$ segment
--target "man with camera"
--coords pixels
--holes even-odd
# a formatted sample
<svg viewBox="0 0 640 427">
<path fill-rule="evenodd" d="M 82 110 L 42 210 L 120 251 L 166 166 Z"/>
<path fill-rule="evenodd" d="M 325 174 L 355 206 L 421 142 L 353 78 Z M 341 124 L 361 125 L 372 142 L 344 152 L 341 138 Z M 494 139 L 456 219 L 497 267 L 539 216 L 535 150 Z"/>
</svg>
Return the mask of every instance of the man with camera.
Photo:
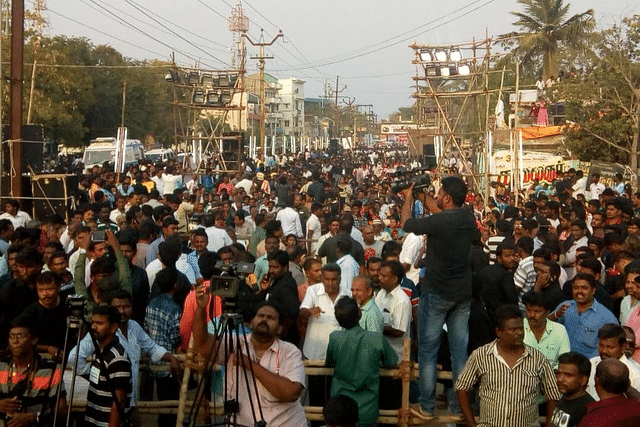
<svg viewBox="0 0 640 427">
<path fill-rule="evenodd" d="M 217 352 L 216 363 L 226 363 L 229 381 L 226 382 L 228 399 L 235 399 L 236 393 L 238 397 L 237 420 L 238 425 L 254 425 L 255 421 L 251 405 L 259 403 L 267 426 L 297 427 L 307 424 L 304 410 L 299 399 L 305 385 L 305 372 L 300 351 L 294 345 L 278 339 L 282 326 L 279 305 L 271 300 L 259 304 L 255 317 L 251 321 L 251 334 L 247 337 L 248 353 L 231 353 L 225 361 L 225 355 L 229 353 L 223 348 L 226 343 L 225 339 Z M 207 334 L 206 315 L 207 296 L 203 287 L 199 286 L 196 290 L 197 309 L 193 331 L 195 350 L 206 357 L 211 353 L 212 346 L 218 348 L 218 340 L 224 337 Z M 256 408 L 256 418 L 260 418 L 260 411 Z M 260 386 L 254 387 L 254 379 Z"/>
<path fill-rule="evenodd" d="M 402 222 L 404 231 L 428 236 L 426 258 L 427 271 L 423 282 L 419 305 L 419 321 L 418 325 L 420 380 L 420 403 L 412 407 L 412 413 L 424 419 L 432 418 L 435 407 L 435 391 L 437 375 L 436 362 L 443 325 L 446 321 L 452 361 L 453 381 L 455 382 L 467 359 L 468 325 L 472 292 L 471 272 L 469 260 L 470 249 L 473 235 L 478 232 L 472 212 L 462 209 L 467 192 L 467 186 L 459 176 L 450 176 L 442 179 L 436 200 L 422 191 L 416 195 L 433 214 L 427 217 L 412 219 L 413 193 L 415 182 L 403 191 Z M 454 413 L 460 413 L 455 399 L 450 410 Z"/>
</svg>

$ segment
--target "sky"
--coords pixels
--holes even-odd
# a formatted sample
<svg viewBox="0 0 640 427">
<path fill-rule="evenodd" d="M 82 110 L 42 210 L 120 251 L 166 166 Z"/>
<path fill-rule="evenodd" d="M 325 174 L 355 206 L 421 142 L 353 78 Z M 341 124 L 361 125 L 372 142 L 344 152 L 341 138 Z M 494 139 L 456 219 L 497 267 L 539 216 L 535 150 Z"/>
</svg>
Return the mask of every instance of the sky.
<svg viewBox="0 0 640 427">
<path fill-rule="evenodd" d="M 274 57 L 266 62 L 266 72 L 278 78 L 296 77 L 305 80 L 305 97 L 316 98 L 323 95 L 326 80 L 334 91 L 339 76 L 340 103 L 370 104 L 380 120 L 400 108 L 411 106 L 415 69 L 412 64 L 413 50 L 407 46 L 412 43 L 425 44 L 464 43 L 514 31 L 512 11 L 522 11 L 522 6 L 514 0 L 449 0 L 445 1 L 371 0 L 251 0 L 242 2 L 245 14 L 250 19 L 248 36 L 258 42 L 262 29 L 264 41 L 270 42 L 280 28 L 285 35 L 265 50 Z M 96 45 L 109 44 L 128 58 L 168 60 L 173 52 L 178 65 L 218 69 L 227 68 L 231 60 L 232 33 L 228 29 L 227 19 L 238 0 L 47 0 L 45 15 L 50 23 L 44 34 L 51 36 L 61 34 L 71 37 L 86 37 Z M 596 20 L 599 27 L 608 27 L 622 18 L 640 12 L 640 5 L 624 0 L 597 2 L 593 0 L 572 0 L 569 14 L 581 13 L 591 8 L 596 10 Z M 248 74 L 257 70 L 256 61 L 249 59 L 247 65 Z M 259 49 L 248 45 L 248 56 L 257 54 Z M 35 0 L 25 0 L 26 7 L 32 9 Z"/>
</svg>

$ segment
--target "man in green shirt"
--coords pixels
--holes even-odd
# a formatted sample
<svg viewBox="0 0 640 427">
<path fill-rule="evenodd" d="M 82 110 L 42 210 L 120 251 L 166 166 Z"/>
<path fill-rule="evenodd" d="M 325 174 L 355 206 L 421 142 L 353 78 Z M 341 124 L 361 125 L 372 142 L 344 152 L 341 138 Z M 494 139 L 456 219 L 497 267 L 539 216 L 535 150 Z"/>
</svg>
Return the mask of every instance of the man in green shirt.
<svg viewBox="0 0 640 427">
<path fill-rule="evenodd" d="M 351 289 L 352 295 L 360 307 L 361 313 L 359 324 L 366 331 L 383 333 L 384 321 L 383 316 L 380 310 L 377 306 L 373 297 L 373 285 L 370 278 L 366 276 L 358 276 L 353 279 Z"/>
<path fill-rule="evenodd" d="M 556 368 L 558 359 L 560 355 L 571 350 L 568 334 L 564 326 L 558 323 L 548 320 L 549 308 L 550 303 L 541 292 L 531 291 L 523 295 L 522 300 L 526 310 L 526 316 L 523 321 L 524 329 L 524 343 L 539 350 L 547 359 L 552 367 Z"/>
<path fill-rule="evenodd" d="M 339 324 L 344 330 L 331 332 L 325 362 L 326 366 L 335 367 L 331 389 L 331 396 L 344 395 L 352 398 L 358 403 L 359 427 L 373 426 L 379 414 L 378 398 L 379 394 L 379 375 L 380 367 L 392 367 L 397 365 L 397 355 L 382 334 L 362 330 L 359 324 L 359 310 L 357 302 L 351 297 L 342 297 L 335 305 L 335 316 Z"/>
</svg>

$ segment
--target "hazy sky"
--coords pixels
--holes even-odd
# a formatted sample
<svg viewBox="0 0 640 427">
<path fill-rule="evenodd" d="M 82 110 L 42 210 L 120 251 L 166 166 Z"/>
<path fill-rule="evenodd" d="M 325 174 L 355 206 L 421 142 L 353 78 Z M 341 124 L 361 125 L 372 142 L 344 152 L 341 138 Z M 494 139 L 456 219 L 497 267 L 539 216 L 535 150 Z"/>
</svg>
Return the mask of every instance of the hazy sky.
<svg viewBox="0 0 640 427">
<path fill-rule="evenodd" d="M 279 78 L 296 77 L 306 80 L 305 96 L 318 98 L 323 92 L 323 78 L 335 87 L 336 76 L 340 76 L 340 88 L 348 86 L 340 95 L 355 99 L 355 104 L 372 104 L 379 118 L 384 118 L 399 107 L 412 105 L 414 67 L 411 63 L 413 51 L 407 47 L 412 42 L 432 44 L 466 42 L 515 30 L 512 24 L 516 19 L 508 12 L 523 10 L 515 0 L 451 0 L 443 1 L 371 0 L 367 1 L 341 0 L 252 0 L 241 2 L 250 21 L 249 36 L 257 40 L 263 27 L 266 41 L 270 41 L 280 28 L 286 36 L 267 49 L 275 58 L 267 62 L 267 72 Z M 126 56 L 137 59 L 168 59 L 173 51 L 179 65 L 193 65 L 199 60 L 202 67 L 223 68 L 230 62 L 232 38 L 226 19 L 238 0 L 47 0 L 48 35 L 85 36 L 94 43 L 111 45 Z M 594 8 L 599 26 L 607 26 L 625 16 L 640 12 L 640 6 L 621 0 L 596 1 L 592 0 L 572 0 L 570 13 L 574 14 Z M 248 73 L 257 70 L 255 61 L 249 60 L 247 65 Z M 257 54 L 257 48 L 248 45 L 248 55 Z M 27 8 L 33 8 L 33 0 L 26 0 Z"/>
</svg>

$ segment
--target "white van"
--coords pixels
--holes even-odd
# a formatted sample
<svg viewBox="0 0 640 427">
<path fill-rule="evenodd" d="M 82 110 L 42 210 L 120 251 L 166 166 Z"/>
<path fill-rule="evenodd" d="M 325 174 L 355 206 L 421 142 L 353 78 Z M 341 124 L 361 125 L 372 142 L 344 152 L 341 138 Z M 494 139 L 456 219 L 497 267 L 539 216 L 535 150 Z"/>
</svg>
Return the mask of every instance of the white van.
<svg viewBox="0 0 640 427">
<path fill-rule="evenodd" d="M 105 162 L 113 163 L 115 159 L 115 154 L 116 138 L 110 137 L 93 139 L 89 146 L 84 149 L 83 161 L 86 171 L 96 165 L 100 166 Z M 137 161 L 144 159 L 144 150 L 143 145 L 139 140 L 133 139 L 127 139 L 125 149 L 125 168 L 139 163 Z"/>
<path fill-rule="evenodd" d="M 153 149 L 145 152 L 145 159 L 149 160 L 155 164 L 160 162 L 165 163 L 170 160 L 176 160 L 176 155 L 172 149 Z"/>
</svg>

